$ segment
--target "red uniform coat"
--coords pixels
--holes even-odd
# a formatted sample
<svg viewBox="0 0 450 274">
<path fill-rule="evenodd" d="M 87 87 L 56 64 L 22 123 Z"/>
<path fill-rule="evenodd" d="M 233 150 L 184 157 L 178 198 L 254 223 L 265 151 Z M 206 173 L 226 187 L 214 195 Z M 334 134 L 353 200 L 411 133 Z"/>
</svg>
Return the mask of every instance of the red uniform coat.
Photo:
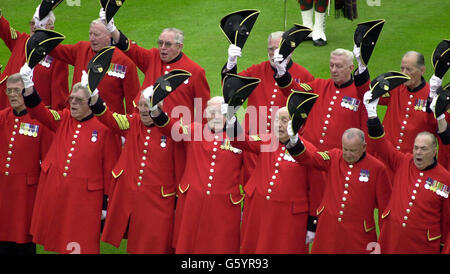
<svg viewBox="0 0 450 274">
<path fill-rule="evenodd" d="M 450 144 L 444 145 L 441 140 L 442 139 L 438 138 L 439 145 L 438 156 L 438 162 L 445 168 L 449 171 L 450 171 Z M 447 123 L 450 125 L 450 113 L 448 110 L 445 114 Z"/>
<path fill-rule="evenodd" d="M 213 133 L 205 123 L 204 127 L 199 123 L 194 123 L 181 127 L 183 133 L 175 135 L 180 127 L 179 121 L 170 120 L 165 126 L 160 128 L 165 135 L 170 136 L 176 141 L 181 141 L 186 149 L 186 168 L 178 186 L 180 194 L 178 200 L 183 206 L 182 213 L 176 224 L 178 231 L 175 253 L 207 253 L 211 254 L 224 253 L 228 254 L 239 253 L 239 242 L 242 195 L 240 193 L 242 157 L 242 151 L 231 146 L 224 132 Z M 179 213 L 177 203 L 177 215 Z"/>
<path fill-rule="evenodd" d="M 138 92 L 140 84 L 137 72 L 136 65 L 126 56 L 119 50 L 115 48 L 111 61 L 110 67 L 101 81 L 97 88 L 99 89 L 100 95 L 107 104 L 110 110 L 121 114 L 132 113 L 132 101 Z M 50 53 L 55 57 L 70 65 L 74 66 L 72 82 L 74 84 L 81 81 L 82 72 L 84 69 L 87 73 L 87 66 L 90 60 L 97 54 L 91 49 L 90 42 L 86 41 L 81 41 L 73 45 L 59 45 Z"/>
<path fill-rule="evenodd" d="M 35 107 L 28 109 L 31 115 L 55 132 L 54 141 L 43 163 L 32 221 L 31 230 L 33 241 L 44 246 L 44 249 L 61 253 L 72 251 L 69 247 L 73 245 L 80 247 L 77 251 L 84 253 L 100 253 L 100 223 L 103 198 L 103 194 L 108 192 L 110 183 L 112 178 L 111 171 L 118 158 L 120 151 L 120 138 L 98 121 L 96 117 L 88 116 L 84 121 L 78 121 L 71 117 L 69 110 L 65 109 L 60 112 L 50 112 L 42 103 Z"/>
<path fill-rule="evenodd" d="M 368 244 L 377 242 L 374 217 L 374 209 L 378 208 L 382 213 L 388 202 L 391 192 L 391 186 L 386 168 L 382 162 L 368 154 L 354 164 L 349 164 L 342 158 L 342 149 L 333 149 L 328 152 L 315 153 L 308 150 L 293 158 L 305 165 L 310 165 L 328 172 L 324 197 L 317 211 L 319 219 L 315 237 L 311 253 L 320 253 L 341 254 L 369 253 Z"/>
<path fill-rule="evenodd" d="M 305 243 L 309 206 L 309 191 L 312 180 L 307 169 L 295 162 L 287 152 L 285 146 L 277 141 L 274 145 L 267 141 L 263 141 L 257 137 L 246 136 L 246 141 L 231 141 L 232 145 L 245 151 L 249 151 L 258 155 L 254 172 L 249 181 L 244 188 L 245 192 L 244 211 L 242 226 L 243 227 L 240 252 L 245 254 L 278 253 L 308 253 L 308 247 Z"/>
<path fill-rule="evenodd" d="M 247 105 L 247 111 L 244 119 L 245 123 L 243 123 L 245 131 L 251 135 L 260 134 L 266 134 L 271 132 L 271 128 L 272 122 L 275 116 L 276 109 L 272 109 L 272 107 L 276 107 L 280 108 L 286 106 L 287 96 L 281 92 L 274 78 L 275 71 L 268 60 L 255 65 L 253 65 L 238 74 L 247 77 L 255 77 L 261 79 L 261 81 L 252 92 L 248 98 Z M 294 62 L 289 62 L 287 69 L 297 83 L 303 83 L 312 81 L 314 78 L 304 67 Z M 229 73 L 235 73 L 236 68 Z M 250 110 L 249 107 L 254 107 L 255 109 Z M 260 127 L 260 123 L 262 123 L 262 127 Z"/>
<path fill-rule="evenodd" d="M 372 139 L 376 146 L 378 153 L 391 169 L 395 171 L 393 179 L 393 188 L 391 198 L 386 208 L 382 214 L 384 221 L 380 234 L 379 241 L 382 253 L 440 253 L 440 241 L 445 241 L 450 225 L 450 200 L 448 196 L 450 181 L 450 173 L 439 164 L 425 170 L 418 170 L 414 163 L 412 154 L 399 152 L 384 138 Z"/>
<path fill-rule="evenodd" d="M 33 207 L 40 170 L 40 163 L 43 159 L 51 142 L 52 134 L 47 128 L 37 121 L 30 118 L 30 115 L 25 112 L 16 114 L 10 107 L 0 111 L 0 223 L 0 241 L 6 241 L 20 243 L 24 243 L 31 242 L 31 236 L 29 232 Z"/>
<path fill-rule="evenodd" d="M 405 152 L 411 152 L 413 147 L 415 138 L 417 134 L 423 131 L 427 131 L 436 135 L 437 127 L 437 123 L 432 112 L 426 112 L 426 105 L 430 87 L 423 79 L 422 85 L 417 88 L 411 93 L 406 86 L 401 85 L 389 92 L 391 96 L 380 100 L 379 104 L 387 105 L 387 109 L 383 121 L 383 125 L 385 129 L 386 139 L 391 142 L 396 149 Z"/>
<path fill-rule="evenodd" d="M 312 92 L 319 95 L 306 121 L 301 130 L 302 137 L 313 144 L 320 151 L 327 151 L 333 148 L 341 148 L 341 141 L 343 132 L 349 128 L 359 128 L 366 132 L 367 113 L 363 104 L 362 99 L 364 92 L 369 89 L 369 75 L 367 69 L 364 74 L 355 75 L 349 82 L 337 87 L 332 79 L 321 79 L 317 78 L 306 84 L 299 84 L 287 73 L 282 77 L 277 80 L 283 93 L 288 96 L 292 90 Z M 326 180 L 324 172 L 313 169 L 312 176 L 316 177 L 316 183 L 313 187 L 313 195 L 318 196 L 315 200 L 320 201 L 323 194 L 325 181 Z M 317 205 L 311 205 L 310 214 L 313 215 L 316 210 Z"/>
<path fill-rule="evenodd" d="M 132 42 L 129 49 L 124 53 L 135 62 L 137 66 L 145 75 L 142 87 L 145 88 L 154 84 L 159 77 L 175 69 L 182 69 L 190 72 L 192 76 L 179 86 L 173 94 L 164 99 L 164 109 L 170 117 L 179 118 L 178 116 L 183 117 L 183 124 L 189 124 L 195 121 L 205 123 L 207 118 L 202 118 L 205 110 L 207 101 L 210 99 L 210 89 L 206 77 L 204 69 L 183 53 L 173 61 L 169 63 L 165 63 L 161 59 L 157 48 L 147 49 L 143 48 Z M 140 94 L 138 94 L 133 102 L 136 107 L 139 100 Z M 177 106 L 183 106 L 188 108 L 172 111 Z M 196 116 L 194 119 L 194 106 L 196 109 Z"/>
<path fill-rule="evenodd" d="M 114 179 L 112 185 L 113 193 L 109 198 L 108 208 L 106 220 L 102 235 L 102 240 L 118 247 L 125 233 L 127 234 L 127 253 L 171 253 L 175 206 L 174 146 L 173 141 L 165 136 L 154 126 L 148 127 L 143 124 L 139 116 L 135 114 L 115 119 L 112 113 L 107 110 L 104 114 L 97 116 L 100 121 L 118 133 L 126 136 L 126 143 L 119 159 L 112 172 Z M 125 127 L 123 121 L 127 121 Z"/>
<path fill-rule="evenodd" d="M 247 107 L 243 124 L 244 129 L 249 135 L 261 134 L 265 135 L 271 132 L 274 118 L 277 109 L 286 106 L 287 97 L 281 91 L 274 78 L 275 70 L 271 65 L 269 61 L 265 61 L 247 68 L 238 74 L 247 77 L 255 77 L 262 80 L 256 87 L 247 99 Z M 314 78 L 304 67 L 291 61 L 288 64 L 287 69 L 298 83 L 312 81 Z M 258 156 L 250 152 L 244 154 L 244 182 L 248 181 L 254 170 Z M 237 73 L 237 68 L 236 66 L 227 73 Z M 226 75 L 222 72 L 222 78 Z"/>
<path fill-rule="evenodd" d="M 60 110 L 67 106 L 68 86 L 68 65 L 60 61 L 55 59 L 51 56 L 47 56 L 45 59 L 35 66 L 33 81 L 36 89 L 39 93 L 45 105 L 53 109 Z M 4 70 L 0 75 L 0 110 L 9 106 L 9 102 L 5 94 L 6 86 L 6 79 L 11 75 L 20 71 L 20 68 L 26 63 L 25 49 L 26 43 L 30 36 L 26 33 L 18 32 L 11 28 L 8 21 L 4 17 L 0 17 L 0 36 L 8 48 L 11 52 L 11 56 Z"/>
<path fill-rule="evenodd" d="M 146 88 L 154 84 L 159 77 L 174 69 L 182 69 L 190 72 L 193 75 L 182 84 L 169 96 L 164 99 L 164 109 L 171 118 L 183 118 L 182 122 L 186 125 L 194 122 L 205 124 L 207 119 L 203 115 L 206 108 L 206 104 L 210 97 L 210 89 L 206 77 L 204 69 L 183 53 L 167 64 L 161 60 L 158 48 L 146 49 L 137 45 L 133 40 L 129 47 L 124 53 L 133 60 L 145 76 L 143 83 L 142 88 Z M 185 148 L 181 143 L 175 143 L 175 150 L 178 152 L 175 161 L 176 180 L 178 184 L 183 176 L 186 161 Z M 182 201 L 177 204 L 177 220 L 182 210 Z M 140 94 L 138 94 L 133 103 L 136 107 L 139 100 Z M 173 243 L 175 248 L 177 232 L 175 230 Z M 138 112 L 137 108 L 135 108 L 134 112 Z M 194 107 L 196 110 L 194 114 Z"/>
</svg>

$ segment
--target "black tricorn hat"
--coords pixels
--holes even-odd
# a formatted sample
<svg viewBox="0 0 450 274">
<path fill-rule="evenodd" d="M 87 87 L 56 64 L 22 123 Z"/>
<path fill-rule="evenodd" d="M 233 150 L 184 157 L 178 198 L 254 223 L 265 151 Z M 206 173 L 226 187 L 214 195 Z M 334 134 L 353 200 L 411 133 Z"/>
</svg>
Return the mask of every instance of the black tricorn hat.
<svg viewBox="0 0 450 274">
<path fill-rule="evenodd" d="M 302 91 L 291 90 L 292 92 L 287 99 L 287 108 L 290 118 L 292 121 L 292 128 L 293 132 L 298 132 L 300 128 L 305 122 L 309 113 L 311 110 L 316 100 L 319 96 L 318 94 Z"/>
<path fill-rule="evenodd" d="M 220 22 L 220 27 L 223 32 L 231 44 L 234 44 L 242 49 L 247 39 L 250 34 L 252 28 L 255 23 L 260 11 L 252 9 L 245 9 L 247 10 L 242 10 L 231 13 L 222 18 Z"/>
<path fill-rule="evenodd" d="M 437 46 L 434 50 L 432 56 L 432 63 L 435 71 L 435 75 L 440 78 L 444 78 L 443 77 L 449 68 L 450 66 L 450 40 L 442 40 Z"/>
<path fill-rule="evenodd" d="M 446 111 L 450 104 L 450 83 L 446 83 L 448 84 L 444 87 L 440 87 L 437 89 L 438 97 L 436 102 L 435 113 L 435 117 L 438 117 Z"/>
<path fill-rule="evenodd" d="M 389 71 L 391 72 L 384 73 L 380 75 L 370 82 L 370 89 L 372 92 L 372 99 L 368 102 L 372 102 L 376 99 L 380 97 L 387 92 L 388 92 L 403 83 L 409 80 L 410 78 L 409 76 L 400 72 L 393 71 Z"/>
<path fill-rule="evenodd" d="M 372 53 L 375 47 L 376 43 L 384 25 L 385 21 L 384 19 L 375 20 L 361 23 L 360 22 L 357 26 L 354 33 L 354 42 L 356 46 L 360 47 L 361 61 L 367 66 Z"/>
<path fill-rule="evenodd" d="M 50 12 L 51 11 L 57 7 L 63 0 L 43 0 L 40 5 L 39 10 L 39 20 L 41 20 L 45 18 Z"/>
<path fill-rule="evenodd" d="M 124 0 L 100 0 L 100 3 L 102 7 L 105 11 L 106 15 L 106 23 L 108 23 L 114 16 L 119 9 L 123 4 L 126 1 Z"/>
<path fill-rule="evenodd" d="M 91 93 L 94 91 L 110 67 L 110 64 L 115 47 L 113 46 L 107 46 L 98 51 L 96 55 L 90 60 L 87 66 L 88 72 L 88 88 Z"/>
<path fill-rule="evenodd" d="M 295 49 L 301 42 L 305 41 L 307 37 L 312 31 L 311 29 L 304 26 L 298 24 L 294 24 L 294 26 L 290 29 L 283 33 L 282 38 L 280 41 L 279 48 L 279 53 L 285 58 L 292 53 Z"/>
<path fill-rule="evenodd" d="M 175 69 L 158 78 L 153 86 L 154 91 L 153 95 L 150 99 L 150 108 L 156 105 L 175 90 L 179 86 L 189 78 L 192 74 L 185 70 Z"/>
<path fill-rule="evenodd" d="M 222 91 L 224 100 L 229 106 L 234 107 L 235 112 L 241 106 L 256 87 L 261 81 L 259 78 L 247 77 L 235 74 L 227 73 L 223 80 L 223 84 Z"/>
<path fill-rule="evenodd" d="M 62 41 L 65 39 L 65 36 L 60 33 L 51 30 L 41 29 L 36 29 L 35 33 L 27 40 L 25 48 L 26 57 L 26 61 L 31 69 L 36 65 L 47 55 Z"/>
</svg>

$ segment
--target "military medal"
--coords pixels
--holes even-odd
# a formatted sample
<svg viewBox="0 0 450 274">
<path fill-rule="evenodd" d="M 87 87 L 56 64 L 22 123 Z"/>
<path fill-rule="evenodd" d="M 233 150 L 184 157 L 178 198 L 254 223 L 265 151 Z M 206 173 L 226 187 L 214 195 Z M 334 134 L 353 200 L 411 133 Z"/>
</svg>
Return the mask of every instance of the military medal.
<svg viewBox="0 0 450 274">
<path fill-rule="evenodd" d="M 359 181 L 364 182 L 368 182 L 369 180 L 369 171 L 367 170 L 361 169 L 359 179 Z"/>
<path fill-rule="evenodd" d="M 98 132 L 95 130 L 93 130 L 92 133 L 91 141 L 94 143 L 97 141 L 98 136 Z"/>
<path fill-rule="evenodd" d="M 24 134 L 24 130 L 25 124 L 22 122 L 20 125 L 19 134 Z"/>
<path fill-rule="evenodd" d="M 160 146 L 163 148 L 164 148 L 168 145 L 166 143 L 167 141 L 167 137 L 166 136 L 162 136 L 161 138 L 161 142 Z"/>
<path fill-rule="evenodd" d="M 341 103 L 341 107 L 347 108 L 346 107 L 346 97 L 345 95 L 342 99 Z"/>
</svg>

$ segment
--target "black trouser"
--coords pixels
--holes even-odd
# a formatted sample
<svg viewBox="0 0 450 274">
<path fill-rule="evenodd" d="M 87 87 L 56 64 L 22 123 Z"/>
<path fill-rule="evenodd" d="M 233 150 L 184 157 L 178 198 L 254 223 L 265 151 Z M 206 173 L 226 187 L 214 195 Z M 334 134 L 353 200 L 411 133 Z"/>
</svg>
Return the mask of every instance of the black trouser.
<svg viewBox="0 0 450 274">
<path fill-rule="evenodd" d="M 36 254 L 36 246 L 35 244 L 31 242 L 22 244 L 19 244 L 14 242 L 10 242 L 0 241 L 0 253 L 1 255 L 8 254 Z"/>
</svg>

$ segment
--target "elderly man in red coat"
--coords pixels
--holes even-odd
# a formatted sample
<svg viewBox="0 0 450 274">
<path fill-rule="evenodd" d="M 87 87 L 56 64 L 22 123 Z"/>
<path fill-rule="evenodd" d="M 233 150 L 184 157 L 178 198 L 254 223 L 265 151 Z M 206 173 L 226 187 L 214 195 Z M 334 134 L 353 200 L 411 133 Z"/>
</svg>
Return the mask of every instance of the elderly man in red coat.
<svg viewBox="0 0 450 274">
<path fill-rule="evenodd" d="M 0 152 L 2 156 L 0 162 L 0 254 L 34 254 L 36 250 L 29 232 L 33 208 L 40 171 L 40 162 L 43 161 L 51 142 L 53 134 L 47 128 L 37 121 L 32 119 L 27 112 L 22 93 L 24 86 L 21 75 L 17 73 L 9 76 L 6 82 L 7 87 L 6 92 L 11 106 L 0 111 Z"/>
<path fill-rule="evenodd" d="M 384 221 L 380 233 L 379 242 L 382 253 L 440 253 L 440 242 L 444 242 L 448 234 L 450 226 L 450 201 L 449 197 L 450 173 L 436 161 L 437 142 L 436 138 L 431 132 L 422 131 L 415 137 L 412 154 L 398 151 L 392 143 L 388 142 L 385 136 L 384 129 L 377 116 L 376 109 L 379 97 L 369 104 L 373 94 L 369 90 L 364 96 L 364 103 L 368 112 L 368 123 L 369 135 L 377 149 L 378 154 L 395 173 L 393 179 L 393 188 L 390 201 L 381 216 Z"/>
<path fill-rule="evenodd" d="M 139 92 L 140 84 L 136 66 L 132 60 L 118 50 L 114 50 L 112 57 L 110 66 L 98 87 L 102 97 L 105 102 L 112 111 L 121 114 L 133 113 L 133 100 Z M 100 19 L 96 19 L 91 22 L 89 32 L 89 41 L 81 41 L 72 45 L 65 45 L 59 44 L 56 48 L 52 50 L 50 54 L 56 58 L 68 64 L 74 66 L 74 70 L 72 83 L 76 83 L 81 81 L 82 71 L 87 69 L 88 63 L 96 54 L 100 50 L 105 47 L 110 45 L 111 41 L 111 36 Z"/>
<path fill-rule="evenodd" d="M 209 99 L 205 112 L 207 119 L 207 124 L 195 123 L 184 125 L 170 118 L 158 108 L 152 109 L 151 114 L 155 123 L 163 133 L 173 139 L 182 143 L 186 148 L 186 167 L 178 188 L 180 193 L 179 200 L 183 206 L 183 211 L 179 223 L 178 236 L 175 248 L 176 253 L 223 253 L 234 254 L 239 253 L 239 241 L 241 214 L 241 204 L 243 197 L 240 192 L 241 180 L 242 150 L 232 147 L 224 129 L 225 118 L 221 112 L 221 105 L 224 101 L 222 97 L 217 96 Z"/>
<path fill-rule="evenodd" d="M 6 79 L 11 75 L 18 72 L 26 60 L 25 48 L 28 40 L 34 33 L 36 27 L 54 30 L 55 17 L 52 11 L 47 17 L 40 21 L 38 19 L 38 7 L 35 14 L 30 22 L 30 34 L 23 32 L 19 32 L 12 28 L 0 10 L 0 37 L 11 52 L 11 56 L 4 70 L 0 75 L 0 110 L 8 106 L 8 101 L 5 95 L 6 83 Z M 35 86 L 40 92 L 41 97 L 45 105 L 55 110 L 61 110 L 67 106 L 68 86 L 68 65 L 56 59 L 51 55 L 47 55 L 40 63 L 35 66 L 34 73 L 34 78 Z"/>
<path fill-rule="evenodd" d="M 157 48 L 146 49 L 140 46 L 134 41 L 129 40 L 125 35 L 116 28 L 113 17 L 106 26 L 111 35 L 117 48 L 121 49 L 128 57 L 132 59 L 145 76 L 142 86 L 143 89 L 148 87 L 154 84 L 158 78 L 172 70 L 176 69 L 180 69 L 188 71 L 193 75 L 178 87 L 176 92 L 164 100 L 164 109 L 172 119 L 180 119 L 183 124 L 188 125 L 194 122 L 205 124 L 207 119 L 203 116 L 207 101 L 210 99 L 210 88 L 206 78 L 205 70 L 183 52 L 184 42 L 184 32 L 176 28 L 165 28 L 159 35 L 157 43 Z M 185 154 L 185 147 L 180 143 L 175 143 L 177 154 L 175 161 L 176 180 L 180 183 L 184 170 L 186 161 Z M 105 12 L 101 9 L 100 16 L 103 22 L 107 22 Z M 136 108 L 140 95 L 137 95 L 133 103 Z M 181 213 L 182 209 L 181 205 L 177 205 L 177 213 Z M 174 244 L 175 246 L 177 235 L 177 231 L 174 232 Z M 176 214 L 177 221 L 181 214 Z"/>
<path fill-rule="evenodd" d="M 316 198 L 310 195 L 311 188 L 314 178 L 310 176 L 308 168 L 295 162 L 284 146 L 290 140 L 286 130 L 289 119 L 289 114 L 285 106 L 276 112 L 275 119 L 276 130 L 264 141 L 257 135 L 249 135 L 245 134 L 234 116 L 227 122 L 227 133 L 232 145 L 246 152 L 251 152 L 257 155 L 256 167 L 252 176 L 244 188 L 246 198 L 251 197 L 250 201 L 244 201 L 244 214 L 242 225 L 246 229 L 242 232 L 240 252 L 247 254 L 281 253 L 300 254 L 308 254 L 309 248 L 306 239 L 307 234 L 310 199 Z M 310 149 L 315 149 L 309 143 Z"/>
<path fill-rule="evenodd" d="M 409 76 L 411 79 L 389 92 L 389 96 L 380 98 L 379 104 L 388 106 L 382 123 L 386 130 L 386 139 L 391 142 L 396 149 L 405 153 L 410 151 L 414 144 L 415 138 L 419 132 L 423 131 L 436 132 L 437 124 L 432 112 L 427 111 L 427 101 L 434 96 L 433 91 L 423 77 L 425 70 L 425 64 L 424 57 L 421 53 L 413 51 L 406 52 L 401 61 L 401 72 Z M 429 82 L 431 83 L 441 80 L 433 75 Z M 434 86 L 434 94 L 436 89 Z"/>
<path fill-rule="evenodd" d="M 288 150 L 296 161 L 307 166 L 312 166 L 327 171 L 327 178 L 325 191 L 323 199 L 317 211 L 319 218 L 316 234 L 311 253 L 352 253 L 368 253 L 372 250 L 370 245 L 376 245 L 377 239 L 373 210 L 378 207 L 379 212 L 383 212 L 389 200 L 391 192 L 391 186 L 386 167 L 382 162 L 366 152 L 366 144 L 363 130 L 355 128 L 345 130 L 342 136 L 342 149 L 335 148 L 325 152 L 316 152 L 308 150 L 298 139 L 297 133 L 289 132 L 292 141 L 287 146 Z"/>
<path fill-rule="evenodd" d="M 47 109 L 43 104 L 37 92 L 33 89 L 32 71 L 26 63 L 21 69 L 22 78 L 25 84 L 25 103 L 31 116 L 39 121 L 55 133 L 54 140 L 45 159 L 42 163 L 42 168 L 32 220 L 31 231 L 33 242 L 43 245 L 45 250 L 63 253 L 100 253 L 100 235 L 102 207 L 104 194 L 109 194 L 109 188 L 112 177 L 111 171 L 118 158 L 121 149 L 120 142 L 120 137 L 99 122 L 88 106 L 90 95 L 87 85 L 80 83 L 75 84 L 69 98 L 70 109 L 65 109 L 59 112 Z"/>
<path fill-rule="evenodd" d="M 114 179 L 112 185 L 113 190 L 109 197 L 107 214 L 101 240 L 118 247 L 123 237 L 127 238 L 127 252 L 131 253 L 162 254 L 172 253 L 172 238 L 174 222 L 176 184 L 175 186 L 174 163 L 175 152 L 173 141 L 158 130 L 150 116 L 148 101 L 141 95 L 138 106 L 139 114 L 123 115 L 111 112 L 103 103 L 103 99 L 93 96 L 90 102 L 90 106 L 93 112 L 101 122 L 117 133 L 126 137 L 126 143 L 119 159 L 112 172 Z"/>
</svg>

